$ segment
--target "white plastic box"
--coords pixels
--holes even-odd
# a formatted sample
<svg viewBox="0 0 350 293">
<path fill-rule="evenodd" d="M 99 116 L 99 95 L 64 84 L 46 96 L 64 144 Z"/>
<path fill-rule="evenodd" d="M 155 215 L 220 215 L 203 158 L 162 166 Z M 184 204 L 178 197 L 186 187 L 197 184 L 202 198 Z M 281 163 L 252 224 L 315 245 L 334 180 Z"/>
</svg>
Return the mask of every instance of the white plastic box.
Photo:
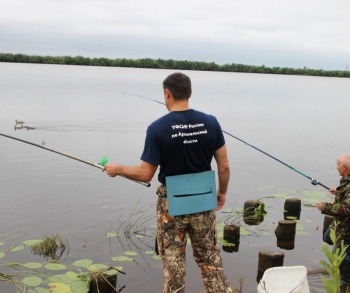
<svg viewBox="0 0 350 293">
<path fill-rule="evenodd" d="M 302 266 L 283 266 L 281 267 L 275 267 L 267 269 L 264 273 L 258 285 L 257 290 L 258 293 L 310 293 L 309 287 L 307 279 L 307 271 L 306 267 Z"/>
</svg>

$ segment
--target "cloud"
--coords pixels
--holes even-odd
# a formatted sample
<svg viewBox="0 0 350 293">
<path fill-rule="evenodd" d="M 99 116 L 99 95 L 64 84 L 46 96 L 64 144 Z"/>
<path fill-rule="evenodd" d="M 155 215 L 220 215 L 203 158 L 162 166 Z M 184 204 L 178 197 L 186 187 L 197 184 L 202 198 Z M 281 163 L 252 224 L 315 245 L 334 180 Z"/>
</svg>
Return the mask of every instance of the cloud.
<svg viewBox="0 0 350 293">
<path fill-rule="evenodd" d="M 83 0 L 0 0 L 0 51 L 6 51 L 26 53 L 51 54 L 85 55 L 93 57 L 132 58 L 160 58 L 205 61 L 212 61 L 220 63 L 240 63 L 273 66 L 282 66 L 299 67 L 303 64 L 308 67 L 342 69 L 350 62 L 350 39 L 348 35 L 350 2 L 343 0 L 310 0 L 306 1 L 254 0 L 241 1 L 231 0 L 206 1 L 192 0 L 171 1 L 167 0 Z"/>
</svg>

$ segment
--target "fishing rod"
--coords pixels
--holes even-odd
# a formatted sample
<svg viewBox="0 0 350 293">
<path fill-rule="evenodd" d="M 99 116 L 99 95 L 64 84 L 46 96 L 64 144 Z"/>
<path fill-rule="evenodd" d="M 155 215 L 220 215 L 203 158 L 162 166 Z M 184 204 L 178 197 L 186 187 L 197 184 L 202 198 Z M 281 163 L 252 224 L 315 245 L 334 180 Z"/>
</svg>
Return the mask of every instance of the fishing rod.
<svg viewBox="0 0 350 293">
<path fill-rule="evenodd" d="M 99 163 L 95 163 L 91 162 L 85 160 L 71 155 L 60 151 L 45 147 L 42 145 L 38 144 L 25 140 L 1 133 L 0 134 L 0 135 L 8 138 L 12 139 L 41 148 L 42 149 L 53 152 L 60 155 L 70 158 L 100 169 L 103 169 L 106 164 L 108 163 L 108 159 L 104 156 Z M 117 175 L 130 180 L 134 182 L 138 183 L 147 187 L 149 187 L 152 185 L 148 182 L 145 182 L 132 179 L 129 178 L 123 175 Z"/>
<path fill-rule="evenodd" d="M 243 143 L 251 147 L 260 152 L 273 159 L 291 169 L 301 175 L 309 179 L 310 180 L 312 185 L 319 185 L 323 187 L 328 190 L 330 190 L 331 189 L 317 180 L 299 170 L 273 156 L 262 150 L 237 137 L 230 133 L 224 130 L 222 130 L 222 132 L 229 136 L 234 138 Z M 142 98 L 152 101 L 154 101 L 160 104 L 164 105 L 166 104 L 157 100 L 153 99 L 140 95 L 128 93 L 124 93 L 122 94 L 136 96 Z"/>
<path fill-rule="evenodd" d="M 262 150 L 235 136 L 223 130 L 222 131 L 222 132 L 236 139 L 253 148 L 282 164 L 286 166 L 294 171 L 307 178 L 310 180 L 311 180 L 311 184 L 315 185 L 319 185 L 323 187 L 328 190 L 330 190 L 330 188 L 326 186 L 317 180 L 295 168 L 288 164 L 269 154 Z"/>
</svg>

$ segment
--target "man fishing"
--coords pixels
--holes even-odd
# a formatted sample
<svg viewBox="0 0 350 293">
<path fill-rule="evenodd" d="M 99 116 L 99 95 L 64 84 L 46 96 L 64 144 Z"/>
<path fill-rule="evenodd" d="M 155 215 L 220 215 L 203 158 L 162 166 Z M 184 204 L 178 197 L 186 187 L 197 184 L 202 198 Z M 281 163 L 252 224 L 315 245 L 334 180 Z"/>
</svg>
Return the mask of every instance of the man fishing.
<svg viewBox="0 0 350 293">
<path fill-rule="evenodd" d="M 225 203 L 230 174 L 230 169 L 224 137 L 220 125 L 215 117 L 189 108 L 189 99 L 192 93 L 190 78 L 183 73 L 175 73 L 170 75 L 163 81 L 164 99 L 169 113 L 150 124 L 148 128 L 140 164 L 135 166 L 127 166 L 119 164 L 107 164 L 103 169 L 111 178 L 120 175 L 133 179 L 146 182 L 151 181 L 159 165 L 160 167 L 158 178 L 160 185 L 157 190 L 157 242 L 158 250 L 163 262 L 164 278 L 163 293 L 185 293 L 186 253 L 186 242 L 189 236 L 192 245 L 194 258 L 200 269 L 205 288 L 207 293 L 231 293 L 230 283 L 224 274 L 222 260 L 217 238 L 215 210 L 221 209 Z M 215 176 L 211 168 L 211 162 L 214 157 L 217 164 L 218 187 L 214 186 L 210 184 L 207 176 Z M 209 204 L 211 192 L 214 196 L 214 204 Z M 195 179 L 196 185 L 188 184 Z M 198 204 L 193 204 L 197 200 Z"/>
<path fill-rule="evenodd" d="M 338 243 L 335 243 L 336 247 L 340 247 L 340 241 L 344 240 L 344 245 L 350 245 L 350 154 L 340 156 L 337 160 L 337 168 L 338 172 L 341 177 L 340 184 L 337 188 L 330 189 L 330 192 L 335 195 L 334 201 L 331 203 L 321 202 L 316 205 L 319 210 L 324 214 L 333 216 L 333 221 L 338 223 L 336 230 L 336 235 L 339 239 Z M 348 248 L 346 257 L 344 259 L 340 267 L 341 280 L 346 283 L 350 283 L 350 248 Z M 329 227 L 324 236 L 325 241 L 329 244 L 332 245 L 331 239 L 329 237 Z"/>
</svg>

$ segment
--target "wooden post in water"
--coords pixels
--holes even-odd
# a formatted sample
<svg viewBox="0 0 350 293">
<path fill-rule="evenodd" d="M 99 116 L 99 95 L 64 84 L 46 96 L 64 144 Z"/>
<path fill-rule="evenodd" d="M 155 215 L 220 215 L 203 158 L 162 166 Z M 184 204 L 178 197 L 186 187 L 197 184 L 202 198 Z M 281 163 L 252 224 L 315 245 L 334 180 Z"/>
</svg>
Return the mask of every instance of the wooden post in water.
<svg viewBox="0 0 350 293">
<path fill-rule="evenodd" d="M 240 226 L 235 224 L 230 224 L 232 225 L 225 225 L 224 228 L 224 232 L 223 236 L 225 240 L 231 243 L 241 242 L 240 241 Z"/>
<path fill-rule="evenodd" d="M 264 218 L 264 215 L 258 212 L 257 213 L 257 208 L 265 206 L 264 205 L 264 203 L 258 200 L 249 200 L 244 203 L 243 219 L 246 225 L 258 225 L 263 222 Z"/>
<path fill-rule="evenodd" d="M 301 207 L 301 200 L 298 198 L 288 198 L 290 199 L 286 199 L 284 205 L 284 219 L 287 220 L 291 220 L 295 219 L 298 220 L 300 219 Z"/>
<path fill-rule="evenodd" d="M 117 291 L 116 286 L 117 279 L 117 275 L 111 275 L 113 276 L 106 275 L 102 273 L 95 273 L 91 275 L 90 289 L 89 293 L 112 293 L 119 292 L 121 291 Z"/>
<path fill-rule="evenodd" d="M 280 251 L 262 250 L 260 251 L 259 252 L 258 269 L 257 276 L 257 283 L 259 283 L 265 271 L 270 268 L 274 267 L 283 266 L 284 257 L 284 253 Z"/>
<path fill-rule="evenodd" d="M 294 249 L 294 245 L 296 230 L 296 221 L 290 220 L 281 220 L 278 222 L 278 226 L 275 230 L 275 234 L 277 238 L 277 246 L 281 248 L 289 250 Z"/>
<path fill-rule="evenodd" d="M 240 226 L 235 224 L 230 224 L 232 225 L 225 225 L 224 227 L 223 238 L 228 242 L 234 245 L 223 245 L 223 250 L 227 252 L 237 252 L 239 248 L 240 240 Z"/>
<path fill-rule="evenodd" d="M 332 224 L 333 220 L 333 216 L 327 215 L 324 216 L 323 227 L 322 238 L 324 242 L 325 238 L 324 237 L 325 233 L 331 224 Z"/>
</svg>

